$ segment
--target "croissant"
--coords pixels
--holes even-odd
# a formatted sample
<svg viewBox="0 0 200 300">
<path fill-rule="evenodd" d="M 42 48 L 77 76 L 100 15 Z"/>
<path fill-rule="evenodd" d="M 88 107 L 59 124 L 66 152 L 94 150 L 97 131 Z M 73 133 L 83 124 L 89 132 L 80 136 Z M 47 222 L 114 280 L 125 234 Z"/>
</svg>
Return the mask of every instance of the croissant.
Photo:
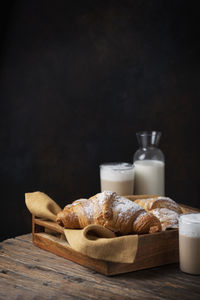
<svg viewBox="0 0 200 300">
<path fill-rule="evenodd" d="M 155 196 L 153 195 L 146 198 L 142 198 L 142 196 L 137 196 L 139 197 L 137 200 L 136 196 L 125 196 L 129 199 L 133 201 L 142 207 L 147 211 L 151 213 L 159 219 L 161 223 L 162 231 L 165 231 L 166 229 L 173 228 L 178 228 L 178 223 L 179 215 L 183 212 L 180 206 L 173 200 L 168 197 L 159 196 Z"/>
<path fill-rule="evenodd" d="M 143 199 L 139 199 L 135 200 L 135 204 L 136 203 L 142 207 L 147 211 L 150 211 L 157 208 L 166 208 L 175 212 L 178 214 L 181 214 L 182 212 L 181 208 L 175 201 L 168 197 L 159 196 L 155 196 L 155 197 Z"/>
<path fill-rule="evenodd" d="M 146 233 L 151 233 L 161 231 L 161 224 L 158 218 L 151 214 L 147 212 L 140 206 L 132 201 L 128 199 L 118 195 L 115 192 L 105 191 L 102 193 L 97 194 L 89 199 L 80 199 L 75 201 L 71 204 L 66 205 L 62 212 L 57 214 L 56 220 L 58 224 L 66 228 L 83 228 L 90 224 L 98 224 L 103 226 L 111 230 L 122 234 L 135 233 L 141 234 Z"/>
<path fill-rule="evenodd" d="M 176 212 L 167 208 L 156 208 L 150 211 L 150 212 L 159 219 L 161 223 L 162 231 L 165 231 L 166 229 L 173 228 L 178 228 L 178 226 L 179 214 Z"/>
</svg>

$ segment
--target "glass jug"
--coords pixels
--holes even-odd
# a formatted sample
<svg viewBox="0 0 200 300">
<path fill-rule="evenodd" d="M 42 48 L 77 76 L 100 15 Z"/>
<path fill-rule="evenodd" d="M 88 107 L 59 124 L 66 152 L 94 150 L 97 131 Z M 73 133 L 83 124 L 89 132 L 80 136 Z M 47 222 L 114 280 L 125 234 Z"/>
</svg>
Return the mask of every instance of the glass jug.
<svg viewBox="0 0 200 300">
<path fill-rule="evenodd" d="M 135 189 L 135 194 L 139 195 L 146 194 L 156 194 L 161 196 L 165 196 L 165 160 L 163 152 L 158 148 L 159 140 L 160 142 L 161 132 L 151 131 L 145 131 L 143 132 L 137 132 L 136 134 L 139 145 L 139 149 L 135 152 L 133 162 L 134 162 L 135 178 L 135 184 L 134 191 Z"/>
</svg>

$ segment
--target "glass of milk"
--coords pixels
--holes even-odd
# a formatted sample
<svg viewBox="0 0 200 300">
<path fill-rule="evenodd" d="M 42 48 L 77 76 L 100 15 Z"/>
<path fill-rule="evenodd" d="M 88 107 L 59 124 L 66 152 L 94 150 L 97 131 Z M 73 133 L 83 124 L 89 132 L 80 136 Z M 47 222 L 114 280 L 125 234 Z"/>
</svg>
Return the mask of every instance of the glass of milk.
<svg viewBox="0 0 200 300">
<path fill-rule="evenodd" d="M 144 194 L 155 194 L 163 196 L 165 195 L 165 161 L 163 152 L 158 148 L 159 140 L 160 142 L 161 132 L 153 131 L 145 131 L 141 132 L 137 132 L 136 134 L 139 145 L 139 149 L 135 152 L 134 156 L 135 178 L 135 184 L 134 191 L 135 189 L 135 194 L 139 195 Z"/>
<path fill-rule="evenodd" d="M 106 191 L 112 191 L 117 193 L 117 194 L 122 196 L 127 195 L 131 195 L 133 194 L 134 184 L 134 168 L 133 164 L 128 163 L 124 162 L 116 162 L 112 163 L 105 163 L 100 165 L 100 174 L 101 192 Z"/>
<path fill-rule="evenodd" d="M 179 220 L 179 253 L 180 269 L 184 272 L 192 274 L 200 275 L 200 213 L 192 213 L 188 214 L 180 215 Z"/>
</svg>

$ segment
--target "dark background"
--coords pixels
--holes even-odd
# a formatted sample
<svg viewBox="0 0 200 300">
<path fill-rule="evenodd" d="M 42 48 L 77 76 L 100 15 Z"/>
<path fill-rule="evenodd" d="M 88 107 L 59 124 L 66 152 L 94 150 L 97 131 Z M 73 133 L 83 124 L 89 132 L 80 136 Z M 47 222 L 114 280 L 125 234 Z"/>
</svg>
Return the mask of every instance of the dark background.
<svg viewBox="0 0 200 300">
<path fill-rule="evenodd" d="M 140 130 L 162 130 L 160 147 L 164 152 L 166 160 L 166 195 L 177 201 L 199 207 L 198 180 L 197 176 L 199 151 L 197 145 L 199 134 L 197 130 L 199 118 L 198 105 L 200 90 L 199 70 L 200 66 L 199 37 L 199 21 L 198 10 L 191 1 L 146 1 L 132 0 L 36 1 L 31 0 L 10 2 L 1 11 L 0 99 L 1 103 L 0 120 L 0 172 L 1 180 L 0 240 L 31 231 L 31 216 L 24 205 L 24 193 L 39 190 L 48 194 L 62 207 L 66 204 L 80 197 L 88 197 L 99 192 L 99 164 L 108 161 L 127 161 L 132 162 L 133 154 L 138 148 L 135 133 Z"/>
</svg>

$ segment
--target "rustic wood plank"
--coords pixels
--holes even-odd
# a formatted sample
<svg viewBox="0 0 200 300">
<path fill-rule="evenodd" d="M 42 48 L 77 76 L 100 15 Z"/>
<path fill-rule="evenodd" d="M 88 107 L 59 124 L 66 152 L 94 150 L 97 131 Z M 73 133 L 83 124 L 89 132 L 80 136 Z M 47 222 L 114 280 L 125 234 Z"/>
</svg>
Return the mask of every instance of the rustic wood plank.
<svg viewBox="0 0 200 300">
<path fill-rule="evenodd" d="M 66 260 L 64 260 L 60 257 L 54 255 L 49 252 L 44 251 L 37 247 L 33 245 L 31 239 L 31 235 L 28 235 L 29 239 L 29 242 L 20 238 L 10 239 L 4 242 L 1 247 L 0 254 L 3 256 L 8 256 L 13 259 L 18 259 L 23 262 L 23 261 L 34 264 L 36 263 L 40 264 L 42 260 L 43 265 L 45 265 L 49 267 L 49 262 L 51 262 L 51 268 L 55 266 L 56 271 L 58 271 L 58 267 L 59 265 L 59 270 L 65 272 L 66 268 L 74 269 L 78 267 L 83 274 L 86 269 L 85 268 L 75 264 L 70 261 Z"/>
<path fill-rule="evenodd" d="M 16 260 L 25 263 L 32 265 L 40 266 L 41 262 L 47 269 L 51 268 L 51 271 L 60 272 L 64 273 L 65 275 L 66 269 L 74 270 L 75 272 L 77 265 L 72 262 L 67 260 L 63 260 L 63 259 L 48 252 L 44 251 L 39 248 L 38 248 L 31 243 L 27 244 L 26 241 L 24 245 L 21 241 L 21 240 L 16 243 L 16 239 L 12 239 L 10 243 L 10 239 L 8 244 L 6 240 L 2 246 L 1 245 L 0 255 L 10 257 L 10 259 Z M 79 267 L 77 271 L 78 272 L 85 274 L 84 273 L 86 269 L 84 267 L 78 266 Z"/>
<path fill-rule="evenodd" d="M 52 268 L 44 268 L 44 266 L 40 266 L 40 262 L 36 261 L 35 260 L 35 265 L 30 264 L 30 260 L 27 264 L 27 258 L 24 258 L 24 254 L 22 253 L 23 260 L 22 258 L 20 263 L 25 262 L 26 262 L 25 266 L 32 271 L 27 272 L 25 268 L 25 267 L 21 268 L 21 272 L 27 276 L 28 272 L 29 277 L 31 272 L 32 276 L 32 279 L 36 280 L 39 276 L 41 282 L 45 280 L 41 274 L 41 272 L 47 269 L 49 275 L 52 271 Z M 58 271 L 53 270 L 53 277 L 56 282 L 56 278 L 55 274 L 59 273 L 59 276 L 63 276 L 66 278 L 64 279 L 69 279 L 71 285 L 72 280 L 73 281 L 77 281 L 78 283 L 86 281 L 85 280 L 85 276 L 78 277 L 70 276 L 66 276 L 66 269 L 61 272 L 59 268 L 57 267 Z M 99 289 L 101 287 L 102 277 L 98 284 L 98 286 L 96 286 L 96 279 L 94 282 L 94 276 L 91 283 L 89 284 L 91 287 L 96 289 L 96 293 L 97 295 Z M 122 292 L 120 287 L 117 287 L 119 291 L 116 291 L 116 287 L 114 287 L 115 293 L 114 291 L 115 297 L 117 300 L 120 294 L 122 297 Z M 106 291 L 109 291 L 110 295 L 112 292 L 112 286 L 107 286 L 106 282 L 105 284 L 104 282 L 104 289 L 106 286 Z M 8 266 L 13 264 L 13 260 L 17 265 L 18 261 L 16 263 L 12 257 L 11 263 L 9 264 L 7 258 L 6 265 Z M 18 267 L 12 266 L 13 269 L 16 273 L 17 268 Z M 87 276 L 87 280 L 88 284 L 90 282 L 89 277 L 90 276 Z M 5 267 L 1 261 L 0 262 L 1 266 Z M 91 294 L 91 290 L 87 292 Z M 123 291 L 123 295 L 125 295 L 125 291 Z M 39 274 L 36 271 L 40 270 Z M 35 277 L 34 275 L 35 271 L 36 273 Z M 10 247 L 11 243 L 9 243 Z M 26 280 L 23 281 L 27 281 L 27 277 Z M 101 292 L 102 296 L 103 292 Z M 62 280 L 59 279 L 61 282 Z M 13 252 L 16 253 L 16 251 Z M 58 284 L 57 281 L 56 284 Z"/>
<path fill-rule="evenodd" d="M 2 260 L 0 256 L 0 264 L 4 271 L 3 276 L 5 279 L 5 276 L 10 277 L 10 278 L 14 284 L 21 284 L 24 288 L 32 290 L 32 292 L 42 284 L 43 287 L 42 294 L 47 295 L 51 295 L 53 292 L 60 293 L 62 286 L 62 293 L 66 294 L 70 292 L 70 296 L 80 296 L 79 291 L 81 289 L 81 285 L 85 280 L 81 280 L 76 277 L 72 276 L 66 276 L 65 274 L 58 272 L 53 272 L 49 267 L 48 269 L 41 266 L 36 266 L 15 261 L 4 257 Z M 99 294 L 99 288 L 98 283 L 93 282 L 93 285 L 88 286 L 84 288 L 84 293 L 90 293 L 94 287 L 96 290 L 96 294 Z M 77 288 L 77 283 L 79 286 L 79 290 Z M 101 295 L 103 294 L 101 291 Z"/>
<path fill-rule="evenodd" d="M 1 242 L 0 245 L 0 299 L 84 299 L 177 299 L 198 299 L 200 291 L 199 285 L 200 281 L 200 276 L 188 275 L 181 272 L 176 264 L 114 276 L 115 277 L 107 277 L 50 253 L 36 247 L 32 243 L 30 234 Z"/>
<path fill-rule="evenodd" d="M 100 297 L 106 297 L 113 294 L 115 299 L 119 299 L 123 296 L 128 296 L 129 292 L 127 288 L 127 295 L 126 294 L 126 290 L 122 291 L 120 287 L 109 285 L 105 283 L 104 285 L 105 291 L 102 287 L 101 282 L 94 281 L 90 285 L 87 277 L 87 284 L 88 285 L 84 285 L 86 278 L 84 277 L 80 278 L 58 271 L 53 273 L 51 268 L 46 268 L 40 265 L 33 265 L 16 261 L 7 257 L 0 257 L 0 265 L 3 270 L 0 274 L 0 276 L 7 277 L 13 282 L 16 287 L 22 285 L 24 289 L 30 289 L 33 293 L 42 284 L 42 290 L 41 294 L 46 296 L 50 295 L 54 292 L 59 293 L 62 289 L 62 293 L 65 295 L 69 294 L 74 297 L 79 297 L 81 293 L 85 298 L 91 295 L 89 299 L 96 299 Z M 82 283 L 83 287 L 80 287 Z"/>
</svg>

